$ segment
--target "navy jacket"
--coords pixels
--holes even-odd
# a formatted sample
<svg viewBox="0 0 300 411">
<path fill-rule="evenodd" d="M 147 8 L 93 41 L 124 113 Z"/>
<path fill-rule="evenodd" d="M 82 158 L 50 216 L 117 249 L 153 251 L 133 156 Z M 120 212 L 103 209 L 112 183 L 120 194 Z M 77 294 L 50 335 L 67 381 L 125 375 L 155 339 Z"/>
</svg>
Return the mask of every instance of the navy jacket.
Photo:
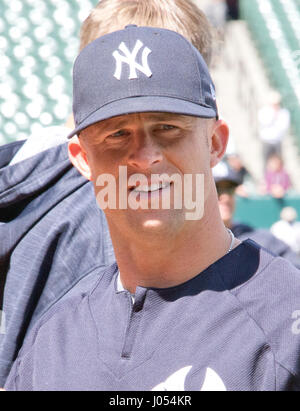
<svg viewBox="0 0 300 411">
<path fill-rule="evenodd" d="M 83 278 L 94 271 L 101 273 L 102 269 L 115 261 L 114 255 L 106 220 L 104 214 L 97 206 L 92 185 L 77 172 L 68 159 L 66 144 L 48 150 L 20 163 L 5 167 L 22 144 L 18 142 L 0 148 L 0 303 L 1 315 L 0 352 L 0 388 L 3 384 L 23 342 L 25 334 L 39 316 L 45 312 Z"/>
</svg>

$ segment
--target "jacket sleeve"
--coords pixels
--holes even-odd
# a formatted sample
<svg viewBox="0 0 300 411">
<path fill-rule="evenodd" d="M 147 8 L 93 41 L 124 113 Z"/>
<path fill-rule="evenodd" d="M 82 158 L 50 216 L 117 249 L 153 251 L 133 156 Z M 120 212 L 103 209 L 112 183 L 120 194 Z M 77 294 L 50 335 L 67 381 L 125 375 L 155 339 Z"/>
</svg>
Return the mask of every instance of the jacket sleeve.
<svg viewBox="0 0 300 411">
<path fill-rule="evenodd" d="M 245 285 L 232 291 L 247 312 L 260 328 L 264 334 L 267 342 L 273 353 L 274 357 L 276 373 L 276 390 L 281 391 L 300 391 L 300 282 L 300 271 L 296 269 L 293 265 L 284 259 L 279 257 L 272 259 L 271 263 L 266 266 L 264 270 L 258 273 Z M 263 249 L 261 253 L 266 253 Z"/>
<path fill-rule="evenodd" d="M 300 269 L 300 256 L 295 253 L 289 246 L 286 246 L 286 248 L 280 256 L 283 258 L 284 258 L 291 262 L 299 271 Z"/>
<path fill-rule="evenodd" d="M 273 235 L 269 230 L 262 229 L 257 229 L 250 232 L 245 233 L 238 237 L 242 240 L 249 238 L 256 242 L 269 251 L 273 254 L 278 256 L 284 258 L 290 262 L 298 269 L 300 269 L 300 257 L 284 242 Z"/>
</svg>

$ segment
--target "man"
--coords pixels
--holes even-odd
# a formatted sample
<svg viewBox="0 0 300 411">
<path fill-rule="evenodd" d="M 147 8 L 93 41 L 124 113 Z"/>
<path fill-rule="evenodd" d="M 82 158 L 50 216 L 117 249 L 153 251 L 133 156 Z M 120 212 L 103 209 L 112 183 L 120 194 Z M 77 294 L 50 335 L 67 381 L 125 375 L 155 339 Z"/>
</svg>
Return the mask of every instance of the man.
<svg viewBox="0 0 300 411">
<path fill-rule="evenodd" d="M 274 154 L 281 156 L 282 150 L 282 143 L 290 128 L 290 114 L 288 110 L 282 107 L 282 98 L 280 93 L 276 92 L 272 92 L 269 96 L 268 104 L 260 109 L 258 114 L 259 130 L 259 136 L 263 144 L 263 149 L 265 164 L 265 166 L 270 156 Z"/>
<path fill-rule="evenodd" d="M 25 142 L 17 142 L 0 148 L 0 310 L 2 311 L 0 329 L 0 386 L 3 386 L 12 364 L 16 357 L 28 330 L 35 324 L 36 320 L 56 302 L 72 292 L 73 286 L 80 282 L 83 291 L 97 272 L 100 276 L 103 268 L 111 264 L 115 259 L 104 214 L 96 205 L 92 185 L 73 168 L 68 157 L 67 144 L 61 144 L 56 147 L 51 148 L 53 144 L 63 143 L 70 131 L 65 128 L 53 127 L 44 131 L 39 139 L 34 137 Z M 209 64 L 211 57 L 212 32 L 204 14 L 189 0 L 102 0 L 92 11 L 82 26 L 80 37 L 80 45 L 81 49 L 98 37 L 111 31 L 123 28 L 126 24 L 134 23 L 177 30 L 192 42 L 201 52 Z"/>
<path fill-rule="evenodd" d="M 243 241 L 249 238 L 258 243 L 273 253 L 290 261 L 296 268 L 300 269 L 300 258 L 290 247 L 287 243 L 274 236 L 269 230 L 263 229 L 255 229 L 246 224 L 234 221 L 234 216 L 236 204 L 235 198 L 236 190 L 242 183 L 241 176 L 227 164 L 223 162 L 221 162 L 214 168 L 213 173 L 216 184 L 218 195 L 219 206 L 222 219 L 226 227 L 232 231 L 236 237 Z"/>
<path fill-rule="evenodd" d="M 191 44 L 177 33 L 162 29 L 129 26 L 123 30 L 98 38 L 81 52 L 74 66 L 74 110 L 76 127 L 70 136 L 77 135 L 70 141 L 69 151 L 72 162 L 84 176 L 92 181 L 97 199 L 102 204 L 116 195 L 118 206 L 114 207 L 114 198 L 105 211 L 117 260 L 90 288 L 55 306 L 39 322 L 26 340 L 6 384 L 7 390 L 296 390 L 300 389 L 299 364 L 300 339 L 295 322 L 295 314 L 299 308 L 300 279 L 298 270 L 281 258 L 273 256 L 252 241 L 241 243 L 230 234 L 222 222 L 218 207 L 217 194 L 211 170 L 223 157 L 228 139 L 228 126 L 218 118 L 214 87 L 203 58 Z M 189 175 L 203 177 L 204 191 L 198 200 L 204 211 L 197 219 L 189 220 L 187 216 L 189 200 L 198 195 L 196 183 L 183 192 Z M 134 200 L 139 204 L 138 208 L 120 206 L 120 201 Z M 168 196 L 171 200 L 169 209 L 161 206 Z M 174 205 L 180 196 L 183 200 L 181 208 Z M 160 207 L 152 207 L 158 198 Z M 119 173 L 126 168 L 126 178 Z"/>
</svg>

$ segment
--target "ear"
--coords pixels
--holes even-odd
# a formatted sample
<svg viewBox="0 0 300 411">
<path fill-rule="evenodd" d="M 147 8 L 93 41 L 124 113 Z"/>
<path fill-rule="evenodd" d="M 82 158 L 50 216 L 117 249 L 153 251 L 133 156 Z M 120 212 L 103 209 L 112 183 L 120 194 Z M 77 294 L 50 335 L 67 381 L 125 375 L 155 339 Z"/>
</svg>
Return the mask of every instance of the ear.
<svg viewBox="0 0 300 411">
<path fill-rule="evenodd" d="M 73 165 L 83 176 L 89 180 L 92 180 L 91 170 L 88 163 L 87 156 L 82 146 L 78 137 L 74 136 L 70 141 L 68 147 L 68 151 L 70 160 Z"/>
<path fill-rule="evenodd" d="M 222 120 L 217 120 L 213 125 L 211 136 L 212 134 L 211 141 L 211 156 L 210 163 L 211 169 L 220 162 L 224 155 L 226 151 L 227 146 L 229 137 L 229 130 L 228 126 L 226 122 Z"/>
</svg>

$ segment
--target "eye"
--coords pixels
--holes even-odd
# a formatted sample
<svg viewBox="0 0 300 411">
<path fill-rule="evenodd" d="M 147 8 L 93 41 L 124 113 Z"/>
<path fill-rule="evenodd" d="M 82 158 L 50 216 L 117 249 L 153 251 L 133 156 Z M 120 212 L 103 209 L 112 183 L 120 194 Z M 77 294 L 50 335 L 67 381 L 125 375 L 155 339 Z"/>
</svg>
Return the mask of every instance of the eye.
<svg viewBox="0 0 300 411">
<path fill-rule="evenodd" d="M 171 138 L 173 139 L 178 137 L 182 134 L 181 131 L 182 131 L 181 128 L 173 124 L 163 123 L 161 124 L 157 124 L 154 129 L 154 131 L 158 136 L 167 138 Z"/>
<path fill-rule="evenodd" d="M 161 124 L 159 127 L 160 129 L 165 130 L 170 130 L 177 129 L 177 127 L 169 124 Z"/>
<path fill-rule="evenodd" d="M 120 130 L 108 136 L 109 137 L 115 138 L 116 137 L 122 137 L 125 133 L 125 131 L 124 130 Z"/>
<path fill-rule="evenodd" d="M 107 136 L 106 139 L 106 140 L 108 139 L 112 141 L 114 140 L 119 141 L 129 136 L 129 132 L 125 130 L 120 130 Z"/>
</svg>

